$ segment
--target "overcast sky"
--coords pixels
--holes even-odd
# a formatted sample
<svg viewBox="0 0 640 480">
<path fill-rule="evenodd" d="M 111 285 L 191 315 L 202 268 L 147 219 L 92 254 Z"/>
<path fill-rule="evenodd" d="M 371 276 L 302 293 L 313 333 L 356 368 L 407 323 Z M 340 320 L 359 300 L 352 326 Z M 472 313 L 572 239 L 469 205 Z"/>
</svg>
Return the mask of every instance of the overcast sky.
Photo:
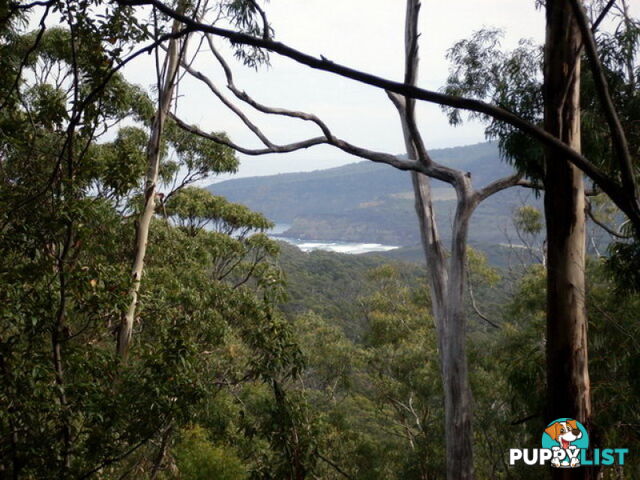
<svg viewBox="0 0 640 480">
<path fill-rule="evenodd" d="M 312 55 L 323 55 L 331 60 L 384 77 L 401 81 L 403 73 L 403 35 L 405 2 L 401 0 L 271 0 L 266 7 L 270 21 L 276 32 L 276 39 Z M 237 85 L 262 103 L 315 113 L 327 122 L 334 133 L 360 146 L 392 153 L 403 152 L 403 140 L 396 112 L 383 91 L 323 72 L 316 71 L 285 58 L 272 54 L 270 68 L 261 68 L 256 72 L 233 62 Z M 423 0 L 421 20 L 421 66 L 419 86 L 436 90 L 444 86 L 449 66 L 444 54 L 456 41 L 467 37 L 482 27 L 496 27 L 505 30 L 503 46 L 513 48 L 522 37 L 541 43 L 544 37 L 544 14 L 534 8 L 534 0 Z M 185 78 L 181 85 L 178 107 L 179 116 L 208 130 L 226 131 L 236 143 L 249 147 L 261 147 L 257 139 L 196 80 Z M 326 168 L 360 160 L 331 147 L 322 146 L 288 154 L 252 158 L 241 155 L 240 177 Z M 421 129 L 430 149 L 476 143 L 484 140 L 482 125 L 470 122 L 461 127 L 450 127 L 438 107 L 421 103 L 418 112 Z M 275 143 L 285 143 L 319 135 L 320 131 L 303 122 L 266 116 L 245 109 Z M 127 72 L 134 81 L 147 85 L 153 82 L 153 70 L 148 60 L 130 67 Z M 202 52 L 195 66 L 223 84 L 220 70 L 209 52 Z"/>
</svg>

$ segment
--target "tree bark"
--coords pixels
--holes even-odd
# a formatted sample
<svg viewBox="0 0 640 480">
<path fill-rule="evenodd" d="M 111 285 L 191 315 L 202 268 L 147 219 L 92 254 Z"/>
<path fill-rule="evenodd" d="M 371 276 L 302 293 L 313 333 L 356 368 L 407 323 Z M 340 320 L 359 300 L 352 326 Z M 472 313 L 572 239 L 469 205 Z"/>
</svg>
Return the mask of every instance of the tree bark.
<svg viewBox="0 0 640 480">
<path fill-rule="evenodd" d="M 164 64 L 164 77 L 159 92 L 159 104 L 151 128 L 149 141 L 147 147 L 147 170 L 145 184 L 145 201 L 142 213 L 137 224 L 136 235 L 135 256 L 132 271 L 132 285 L 130 291 L 130 303 L 119 328 L 117 343 L 117 353 L 121 360 L 126 362 L 131 341 L 133 328 L 138 302 L 138 295 L 141 283 L 151 221 L 155 212 L 155 206 L 161 155 L 161 139 L 166 119 L 172 104 L 173 95 L 182 53 L 186 47 L 187 37 L 185 37 L 182 46 L 179 39 L 172 38 L 169 43 Z M 176 21 L 173 26 L 174 33 L 179 30 L 180 24 Z"/>
<path fill-rule="evenodd" d="M 466 316 L 464 308 L 464 293 L 466 274 L 466 251 L 469 220 L 476 205 L 470 194 L 470 184 L 458 192 L 458 201 L 452 234 L 452 246 L 451 257 L 447 267 L 442 242 L 437 231 L 428 176 L 412 172 L 416 212 L 419 220 L 423 248 L 426 258 L 432 306 L 436 329 L 440 358 L 444 395 L 447 480 L 474 478 L 473 460 L 472 397 L 468 374 L 468 365 L 466 351 Z"/>
<path fill-rule="evenodd" d="M 420 223 L 422 243 L 427 263 L 427 272 L 429 280 L 433 314 L 435 321 L 441 367 L 444 395 L 445 417 L 445 433 L 447 476 L 449 480 L 474 478 L 473 460 L 472 397 L 468 375 L 468 365 L 466 351 L 466 316 L 464 306 L 464 293 L 466 274 L 466 252 L 469 220 L 477 203 L 471 194 L 470 180 L 464 182 L 463 188 L 456 188 L 458 195 L 458 203 L 452 233 L 452 244 L 451 257 L 447 266 L 442 243 L 437 231 L 428 176 L 413 172 L 412 177 L 414 189 L 416 212 Z M 411 142 L 407 146 L 409 154 L 416 151 Z"/>
<path fill-rule="evenodd" d="M 458 201 L 452 234 L 452 252 L 448 266 L 446 261 L 444 248 L 438 233 L 433 206 L 429 176 L 413 171 L 411 175 L 414 192 L 416 213 L 419 220 L 423 248 L 427 264 L 432 306 L 438 342 L 444 394 L 446 461 L 446 476 L 448 480 L 470 480 L 474 478 L 472 439 L 472 409 L 465 343 L 466 317 L 463 304 L 466 266 L 466 245 L 469 220 L 475 206 L 470 179 L 462 174 L 456 176 L 456 190 Z M 416 85 L 419 60 L 417 42 L 418 38 L 417 23 L 420 7 L 420 0 L 407 0 L 407 8 L 405 30 L 405 84 Z M 415 125 L 415 100 L 390 94 L 390 98 L 399 111 L 407 153 L 410 159 L 419 159 L 417 132 L 412 131 L 411 125 Z"/>
<path fill-rule="evenodd" d="M 546 415 L 548 421 L 563 417 L 575 418 L 589 428 L 591 419 L 590 385 L 588 368 L 587 325 L 585 306 L 585 214 L 583 175 L 558 149 L 547 148 L 545 154 L 546 165 L 545 178 L 545 208 L 548 248 L 547 279 L 547 373 L 548 403 Z M 564 0 L 547 0 L 546 7 L 547 25 L 545 51 L 544 91 L 545 129 L 579 153 L 581 147 L 580 130 L 580 61 L 581 36 L 570 3 Z M 594 469 L 583 468 L 579 469 L 553 469 L 553 477 L 557 479 L 589 478 Z"/>
<path fill-rule="evenodd" d="M 447 476 L 448 480 L 459 479 L 474 479 L 473 461 L 472 398 L 468 375 L 468 365 L 466 351 L 466 315 L 464 307 L 464 294 L 467 263 L 466 258 L 469 221 L 475 206 L 471 193 L 471 183 L 469 177 L 464 177 L 462 185 L 456 185 L 458 200 L 452 233 L 451 257 L 449 263 L 449 276 L 447 310 L 444 324 L 441 356 L 445 394 L 445 421 L 447 456 Z"/>
</svg>

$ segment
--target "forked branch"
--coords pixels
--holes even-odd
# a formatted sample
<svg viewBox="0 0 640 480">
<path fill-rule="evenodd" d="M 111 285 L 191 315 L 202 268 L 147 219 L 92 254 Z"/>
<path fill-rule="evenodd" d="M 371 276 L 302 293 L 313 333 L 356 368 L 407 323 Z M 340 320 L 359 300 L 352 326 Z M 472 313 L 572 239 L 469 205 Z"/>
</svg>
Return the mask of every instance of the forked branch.
<svg viewBox="0 0 640 480">
<path fill-rule="evenodd" d="M 484 114 L 511 125 L 545 145 L 563 153 L 569 161 L 590 177 L 630 219 L 640 231 L 640 206 L 635 195 L 590 161 L 584 156 L 538 126 L 505 109 L 482 101 L 440 93 L 393 81 L 339 64 L 322 57 L 317 58 L 295 49 L 283 43 L 199 22 L 176 11 L 159 0 L 116 0 L 120 5 L 135 6 L 152 6 L 164 14 L 182 23 L 190 30 L 199 31 L 228 39 L 234 43 L 262 48 L 286 57 L 312 68 L 330 72 L 366 84 L 378 87 L 408 97 L 437 104 Z"/>
</svg>

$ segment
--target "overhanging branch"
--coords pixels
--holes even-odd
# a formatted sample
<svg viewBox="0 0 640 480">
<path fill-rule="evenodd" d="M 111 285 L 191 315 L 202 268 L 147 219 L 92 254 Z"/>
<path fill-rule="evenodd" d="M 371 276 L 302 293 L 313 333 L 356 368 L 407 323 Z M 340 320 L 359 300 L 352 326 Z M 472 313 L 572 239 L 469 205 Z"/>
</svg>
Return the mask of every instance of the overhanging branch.
<svg viewBox="0 0 640 480">
<path fill-rule="evenodd" d="M 276 153 L 288 153 L 318 145 L 327 143 L 325 137 L 317 137 L 303 141 L 284 145 L 277 145 L 270 142 L 268 147 L 261 149 L 252 149 L 240 146 L 227 138 L 226 136 L 213 133 L 209 133 L 205 132 L 196 126 L 188 124 L 170 112 L 169 116 L 181 129 L 200 137 L 228 147 L 241 153 L 252 156 L 258 156 Z"/>
<path fill-rule="evenodd" d="M 317 58 L 302 52 L 282 43 L 198 22 L 187 16 L 179 13 L 158 0 L 116 0 L 120 5 L 135 6 L 152 6 L 168 16 L 183 23 L 188 29 L 210 34 L 228 39 L 233 43 L 247 45 L 265 49 L 315 69 L 326 71 L 366 84 L 378 87 L 410 98 L 487 115 L 512 126 L 527 134 L 539 142 L 564 154 L 568 160 L 592 179 L 630 219 L 640 232 L 640 206 L 634 193 L 626 190 L 603 171 L 582 155 L 542 128 L 531 123 L 509 111 L 483 101 L 449 95 L 424 89 L 387 79 L 333 62 L 323 57 Z"/>
</svg>

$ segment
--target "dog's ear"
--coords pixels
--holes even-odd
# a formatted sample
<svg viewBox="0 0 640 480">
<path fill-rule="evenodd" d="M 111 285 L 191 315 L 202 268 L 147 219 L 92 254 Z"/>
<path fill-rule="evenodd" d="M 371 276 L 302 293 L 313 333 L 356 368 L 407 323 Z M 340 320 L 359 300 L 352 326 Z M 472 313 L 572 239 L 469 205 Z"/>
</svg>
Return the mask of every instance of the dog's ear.
<svg viewBox="0 0 640 480">
<path fill-rule="evenodd" d="M 560 427 L 561 427 L 560 423 L 556 422 L 545 429 L 545 433 L 546 433 L 555 441 L 557 441 L 559 433 Z"/>
<path fill-rule="evenodd" d="M 576 429 L 578 428 L 576 420 L 567 420 L 566 422 L 571 428 L 572 429 Z"/>
</svg>

